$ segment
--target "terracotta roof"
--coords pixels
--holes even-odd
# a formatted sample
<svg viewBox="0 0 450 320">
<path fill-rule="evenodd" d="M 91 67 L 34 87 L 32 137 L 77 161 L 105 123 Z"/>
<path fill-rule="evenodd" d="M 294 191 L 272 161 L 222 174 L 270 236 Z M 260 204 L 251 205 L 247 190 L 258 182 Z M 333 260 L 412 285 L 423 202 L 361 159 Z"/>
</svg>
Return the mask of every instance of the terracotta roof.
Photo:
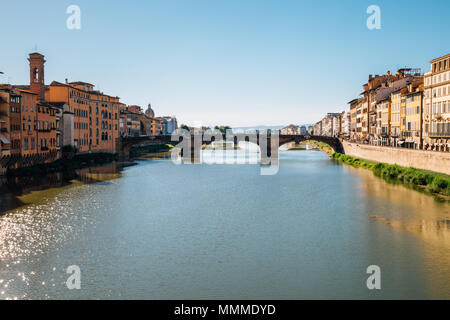
<svg viewBox="0 0 450 320">
<path fill-rule="evenodd" d="M 86 93 L 93 94 L 97 94 L 105 96 L 112 98 L 120 99 L 121 98 L 117 96 L 113 96 L 105 94 L 100 91 L 95 90 L 91 91 L 87 90 L 84 90 L 80 88 L 72 86 L 71 84 L 75 84 L 75 82 L 74 82 L 67 84 L 56 81 L 54 81 L 49 85 L 52 86 L 60 86 L 72 88 Z M 88 84 L 89 83 L 83 82 L 77 82 L 80 83 Z"/>
<path fill-rule="evenodd" d="M 52 81 L 50 85 L 48 86 L 59 86 L 72 87 L 68 85 L 57 81 Z"/>
<path fill-rule="evenodd" d="M 24 92 L 29 94 L 38 95 L 37 93 L 27 90 L 23 89 L 17 89 L 21 92 Z"/>
<path fill-rule="evenodd" d="M 69 82 L 69 84 L 73 84 L 84 85 L 88 85 L 93 86 L 95 85 L 85 82 L 81 81 L 78 81 L 74 82 Z"/>
<path fill-rule="evenodd" d="M 30 86 L 28 85 L 14 85 L 14 87 L 20 89 L 29 90 L 30 88 Z"/>
</svg>

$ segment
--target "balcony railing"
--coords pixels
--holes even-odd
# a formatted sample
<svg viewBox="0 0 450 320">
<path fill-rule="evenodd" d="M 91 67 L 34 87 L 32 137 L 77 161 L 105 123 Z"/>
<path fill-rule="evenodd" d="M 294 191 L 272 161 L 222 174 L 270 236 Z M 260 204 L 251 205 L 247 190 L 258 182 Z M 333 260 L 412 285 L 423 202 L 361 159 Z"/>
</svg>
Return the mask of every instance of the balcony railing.
<svg viewBox="0 0 450 320">
<path fill-rule="evenodd" d="M 440 132 L 430 132 L 429 135 L 430 137 L 445 138 L 450 138 L 450 131 L 442 131 Z"/>
<path fill-rule="evenodd" d="M 418 137 L 420 136 L 418 131 L 405 131 L 407 132 L 403 132 L 400 134 L 404 137 Z"/>
</svg>

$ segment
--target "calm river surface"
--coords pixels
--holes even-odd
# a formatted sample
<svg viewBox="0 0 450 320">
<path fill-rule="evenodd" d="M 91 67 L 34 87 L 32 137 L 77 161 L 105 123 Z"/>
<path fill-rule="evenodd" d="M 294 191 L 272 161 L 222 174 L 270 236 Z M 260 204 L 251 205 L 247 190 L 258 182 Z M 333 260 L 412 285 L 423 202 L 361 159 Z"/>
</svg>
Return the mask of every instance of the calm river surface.
<svg viewBox="0 0 450 320">
<path fill-rule="evenodd" d="M 1 199 L 0 232 L 0 299 L 270 299 L 311 299 L 450 298 L 450 205 L 436 201 L 432 197 L 401 186 L 389 184 L 362 169 L 356 169 L 333 162 L 324 153 L 315 151 L 288 151 L 280 153 L 280 168 L 277 175 L 261 177 L 259 165 L 174 165 L 170 160 L 143 161 L 120 172 L 113 165 L 79 172 L 82 179 L 74 180 L 71 184 L 39 191 L 4 192 Z M 377 264 L 381 269 L 381 290 L 369 291 L 366 286 L 366 267 Z M 75 264 L 81 268 L 81 290 L 70 290 L 66 287 L 67 267 Z"/>
</svg>

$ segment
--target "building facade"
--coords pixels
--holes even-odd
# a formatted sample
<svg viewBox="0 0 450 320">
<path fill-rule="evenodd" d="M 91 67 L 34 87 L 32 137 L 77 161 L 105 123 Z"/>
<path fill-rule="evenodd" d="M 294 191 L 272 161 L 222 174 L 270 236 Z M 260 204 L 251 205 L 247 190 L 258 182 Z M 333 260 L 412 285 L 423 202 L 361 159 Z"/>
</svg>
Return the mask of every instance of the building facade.
<svg viewBox="0 0 450 320">
<path fill-rule="evenodd" d="M 115 152 L 117 141 L 119 137 L 119 111 L 121 104 L 118 97 L 110 96 L 94 89 L 94 85 L 84 82 L 73 82 L 69 83 L 66 79 L 65 83 L 53 81 L 46 89 L 46 100 L 55 103 L 63 103 L 69 106 L 66 114 L 70 113 L 73 114 L 73 145 L 80 153 L 89 152 Z"/>
<path fill-rule="evenodd" d="M 406 113 L 405 120 L 405 129 L 402 133 L 406 147 L 416 149 L 422 149 L 423 145 L 422 129 L 423 125 L 423 121 L 422 117 L 423 113 L 423 79 L 412 83 L 408 85 L 408 89 L 405 95 L 406 100 L 405 113 Z"/>
<path fill-rule="evenodd" d="M 450 54 L 431 60 L 431 71 L 426 73 L 424 76 L 424 127 L 423 133 L 424 142 L 424 149 L 428 150 L 445 151 L 450 151 L 450 64 Z"/>
</svg>

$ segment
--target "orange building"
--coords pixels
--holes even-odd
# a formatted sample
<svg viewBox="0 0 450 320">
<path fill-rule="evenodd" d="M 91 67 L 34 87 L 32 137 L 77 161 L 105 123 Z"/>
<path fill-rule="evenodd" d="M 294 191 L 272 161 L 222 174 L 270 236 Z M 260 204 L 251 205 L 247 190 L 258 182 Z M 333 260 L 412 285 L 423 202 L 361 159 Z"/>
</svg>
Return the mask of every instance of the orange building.
<svg viewBox="0 0 450 320">
<path fill-rule="evenodd" d="M 3 106 L 0 109 L 0 115 L 2 142 L 4 151 L 8 150 L 7 155 L 20 155 L 21 151 L 21 95 L 19 91 L 15 90 L 13 86 L 9 85 L 4 85 L 0 87 L 1 92 L 0 97 Z"/>
<path fill-rule="evenodd" d="M 0 89 L 0 145 L 1 157 L 7 156 L 11 155 L 10 127 L 10 109 L 9 105 L 12 98 L 11 96 L 11 92 L 10 88 L 5 86 L 1 86 Z"/>
<path fill-rule="evenodd" d="M 21 98 L 20 110 L 21 110 L 20 122 L 21 142 L 21 155 L 28 155 L 37 154 L 44 155 L 48 155 L 47 161 L 52 161 L 56 156 L 57 147 L 56 130 L 56 109 L 45 101 L 45 91 L 44 68 L 45 61 L 44 56 L 38 53 L 29 54 L 30 84 L 26 86 L 13 86 L 20 92 Z"/>
<path fill-rule="evenodd" d="M 87 152 L 91 151 L 102 152 L 115 152 L 116 148 L 117 140 L 119 136 L 119 109 L 121 104 L 118 97 L 106 95 L 99 91 L 94 90 L 94 85 L 84 82 L 80 82 L 62 83 L 54 81 L 45 90 L 46 100 L 52 102 L 63 102 L 69 105 L 69 112 L 73 113 L 74 117 L 74 146 L 81 152 Z"/>
<path fill-rule="evenodd" d="M 39 153 L 40 149 L 39 151 L 37 144 L 37 115 L 36 117 L 37 109 L 37 100 L 38 94 L 27 90 L 20 90 L 21 96 L 21 126 L 22 146 L 21 151 L 22 155 L 29 155 Z"/>
<path fill-rule="evenodd" d="M 38 153 L 57 153 L 57 148 L 56 113 L 57 111 L 55 107 L 50 104 L 46 102 L 42 101 L 37 104 L 36 121 L 36 132 L 37 130 L 36 139 L 37 143 Z"/>
<path fill-rule="evenodd" d="M 10 119 L 9 132 L 9 136 L 11 144 L 11 155 L 20 155 L 21 149 L 21 106 L 21 97 L 19 93 L 15 90 L 11 90 L 10 95 L 9 113 Z"/>
<path fill-rule="evenodd" d="M 94 85 L 86 82 L 68 82 L 62 83 L 55 81 L 45 87 L 44 76 L 44 67 L 45 61 L 44 56 L 38 53 L 32 53 L 29 58 L 30 66 L 30 86 L 18 86 L 18 88 L 32 92 L 37 95 L 36 100 L 36 127 L 37 133 L 36 142 L 42 150 L 51 149 L 55 146 L 57 150 L 66 145 L 74 146 L 79 152 L 115 152 L 117 141 L 119 137 L 119 109 L 124 105 L 120 103 L 119 97 L 106 95 L 94 89 Z M 25 116 L 27 121 L 33 119 L 33 115 L 27 113 Z M 43 144 L 41 147 L 41 139 Z"/>
<path fill-rule="evenodd" d="M 155 136 L 161 135 L 162 133 L 163 128 L 162 127 L 162 121 L 160 119 L 154 118 L 152 120 L 152 135 Z"/>
</svg>

